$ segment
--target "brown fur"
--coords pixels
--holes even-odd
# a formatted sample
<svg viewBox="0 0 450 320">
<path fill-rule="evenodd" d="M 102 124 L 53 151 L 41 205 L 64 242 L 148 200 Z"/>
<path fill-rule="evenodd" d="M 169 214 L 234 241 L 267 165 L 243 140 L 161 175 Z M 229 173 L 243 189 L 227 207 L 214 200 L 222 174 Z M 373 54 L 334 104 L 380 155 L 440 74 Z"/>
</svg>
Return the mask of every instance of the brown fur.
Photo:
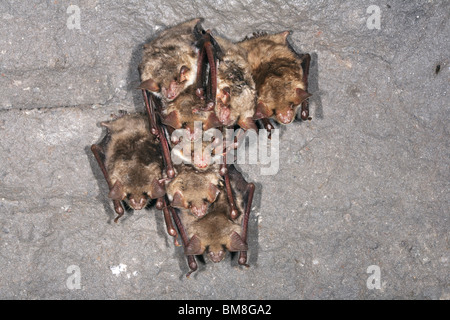
<svg viewBox="0 0 450 320">
<path fill-rule="evenodd" d="M 173 206 L 182 209 L 189 209 L 191 213 L 199 217 L 205 215 L 209 205 L 216 200 L 217 194 L 222 183 L 222 178 L 219 173 L 218 166 L 210 166 L 208 170 L 202 171 L 198 171 L 193 167 L 189 165 L 181 165 L 176 167 L 177 175 L 174 179 L 166 183 L 166 187 L 167 195 Z M 174 198 L 178 203 L 174 202 Z"/>
<path fill-rule="evenodd" d="M 291 122 L 295 117 L 298 107 L 305 98 L 297 93 L 297 89 L 306 90 L 305 84 L 303 81 L 303 71 L 301 65 L 302 61 L 290 47 L 286 39 L 288 32 L 271 35 L 262 35 L 242 41 L 238 44 L 248 51 L 248 60 L 251 66 L 253 78 L 254 78 L 258 97 L 258 106 L 264 106 L 265 116 L 269 117 L 272 116 L 280 123 L 286 124 Z"/>
<path fill-rule="evenodd" d="M 121 185 L 111 193 L 120 200 L 129 200 L 133 199 L 138 203 L 147 197 L 156 198 L 161 196 L 161 190 L 156 190 L 154 183 L 162 178 L 163 161 L 160 152 L 158 143 L 150 132 L 147 119 L 145 115 L 137 114 L 127 115 L 107 123 L 102 123 L 102 125 L 107 127 L 110 135 L 110 140 L 105 151 L 105 165 L 110 177 L 112 185 Z M 130 206 L 134 207 L 132 201 Z"/>
<path fill-rule="evenodd" d="M 185 249 L 186 254 L 190 255 L 195 254 L 201 254 L 206 251 L 210 259 L 214 262 L 220 262 L 225 256 L 225 248 L 229 251 L 246 251 L 247 247 L 239 236 L 242 230 L 242 225 L 243 208 L 238 205 L 239 212 L 240 214 L 236 220 L 231 220 L 229 216 L 230 208 L 225 190 L 222 189 L 216 201 L 210 206 L 207 214 L 201 218 L 197 218 L 183 210 L 181 214 L 181 219 L 190 240 Z M 237 201 L 237 203 L 242 203 L 242 201 Z M 236 238 L 241 241 L 235 241 Z"/>
<path fill-rule="evenodd" d="M 144 46 L 143 57 L 139 67 L 140 74 L 142 82 L 152 79 L 160 88 L 161 92 L 156 94 L 166 100 L 172 100 L 187 87 L 195 81 L 197 66 L 197 50 L 195 46 L 196 40 L 195 29 L 197 25 L 201 20 L 195 19 L 163 31 L 158 37 Z M 187 67 L 188 71 L 185 79 L 180 76 L 180 71 L 183 66 Z M 169 98 L 167 94 L 172 89 L 175 97 Z"/>
<path fill-rule="evenodd" d="M 167 107 L 163 111 L 163 123 L 177 129 L 184 128 L 189 129 L 192 134 L 194 133 L 194 122 L 199 121 L 203 123 L 203 129 L 206 130 L 214 126 L 213 125 L 207 126 L 206 125 L 208 118 L 215 112 L 211 111 L 202 111 L 194 112 L 195 109 L 200 110 L 206 106 L 205 101 L 198 98 L 195 93 L 196 87 L 193 85 L 189 87 L 174 100 L 167 104 Z M 170 118 L 170 122 L 166 121 Z"/>
<path fill-rule="evenodd" d="M 218 66 L 217 79 L 217 95 L 216 114 L 225 126 L 229 126 L 237 123 L 245 129 L 249 129 L 252 125 L 246 122 L 252 118 L 255 111 L 256 101 L 256 93 L 255 84 L 251 75 L 251 68 L 247 61 L 247 51 L 243 48 L 225 39 L 216 36 L 215 39 L 219 45 L 223 54 Z M 224 90 L 229 92 L 229 97 L 226 96 Z"/>
<path fill-rule="evenodd" d="M 163 111 L 162 122 L 173 129 L 186 129 L 191 145 L 191 154 L 187 155 L 182 152 L 180 144 L 177 149 L 172 151 L 173 160 L 181 159 L 186 163 L 194 164 L 200 170 L 205 169 L 210 163 L 218 159 L 222 153 L 215 155 L 216 147 L 211 141 L 202 140 L 204 132 L 215 127 L 220 126 L 220 122 L 215 115 L 214 111 L 206 111 L 192 112 L 196 108 L 200 108 L 205 105 L 205 101 L 198 98 L 195 94 L 195 86 L 191 86 L 177 98 L 173 101 L 167 104 L 167 108 Z M 170 128 L 169 132 L 172 136 L 171 141 L 173 149 L 179 142 Z M 196 143 L 201 140 L 201 146 L 202 154 L 195 152 Z M 202 127 L 195 127 L 195 122 L 202 122 Z M 186 143 L 185 140 L 180 143 Z"/>
</svg>

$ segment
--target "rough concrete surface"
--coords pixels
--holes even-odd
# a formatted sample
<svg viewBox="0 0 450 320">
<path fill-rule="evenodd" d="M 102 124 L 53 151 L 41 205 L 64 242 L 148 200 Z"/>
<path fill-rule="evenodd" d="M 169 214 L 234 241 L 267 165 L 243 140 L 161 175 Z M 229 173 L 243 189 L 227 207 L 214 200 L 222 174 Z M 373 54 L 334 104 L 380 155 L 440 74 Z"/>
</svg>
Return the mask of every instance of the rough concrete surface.
<svg viewBox="0 0 450 320">
<path fill-rule="evenodd" d="M 450 163 L 449 158 L 450 2 L 446 1 L 188 1 L 122 1 L 88 0 L 31 2 L 2 0 L 0 7 L 0 299 L 442 299 L 449 299 L 449 201 Z M 90 145 L 99 141 L 104 133 L 98 124 L 120 109 L 131 111 L 144 110 L 141 95 L 135 88 L 139 82 L 138 68 L 142 45 L 163 29 L 195 17 L 204 17 L 204 26 L 235 42 L 255 31 L 277 32 L 291 30 L 289 41 L 299 53 L 312 53 L 310 81 L 312 122 L 296 122 L 280 129 L 280 169 L 276 175 L 262 176 L 258 165 L 240 165 L 246 178 L 258 186 L 249 229 L 249 269 L 239 267 L 236 258 L 229 255 L 219 264 L 199 263 L 199 270 L 189 279 L 185 278 L 188 267 L 181 248 L 175 246 L 166 232 L 161 212 L 151 209 L 128 213 L 117 225 L 112 221 L 115 215 L 107 194 L 107 186 L 89 149 Z M 371 4 L 380 8 L 380 29 L 369 29 L 367 21 L 377 11 L 366 11 Z M 79 7 L 80 29 L 68 28 L 76 11 L 68 10 L 70 4 Z M 377 273 L 367 272 L 370 266 L 379 266 L 379 289 L 366 286 Z M 72 280 L 80 274 L 80 289 Z"/>
</svg>

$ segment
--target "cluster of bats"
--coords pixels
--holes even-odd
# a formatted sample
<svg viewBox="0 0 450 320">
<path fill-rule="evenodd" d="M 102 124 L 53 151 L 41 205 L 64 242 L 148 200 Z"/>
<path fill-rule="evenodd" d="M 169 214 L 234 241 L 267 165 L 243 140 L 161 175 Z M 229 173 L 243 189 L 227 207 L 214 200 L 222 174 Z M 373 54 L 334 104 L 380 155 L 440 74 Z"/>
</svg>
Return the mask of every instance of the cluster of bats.
<svg viewBox="0 0 450 320">
<path fill-rule="evenodd" d="M 228 149 L 225 145 L 207 159 L 208 153 L 201 153 L 201 157 L 184 154 L 178 154 L 184 161 L 180 164 L 174 164 L 172 150 L 181 140 L 170 135 L 177 129 L 186 129 L 191 143 L 203 137 L 194 126 L 194 122 L 201 122 L 203 132 L 209 129 L 240 128 L 244 130 L 274 129 L 271 119 L 281 124 L 290 124 L 301 106 L 301 120 L 309 120 L 307 81 L 310 59 L 310 54 L 297 55 L 287 42 L 288 32 L 276 34 L 257 34 L 238 43 L 233 43 L 202 28 L 200 19 L 195 19 L 166 30 L 144 46 L 142 60 L 139 66 L 142 92 L 147 112 L 131 114 L 120 112 L 113 120 L 100 123 L 107 131 L 100 143 L 92 145 L 91 149 L 108 184 L 109 194 L 117 214 L 115 222 L 124 214 L 124 206 L 139 210 L 149 205 L 150 199 L 156 199 L 156 208 L 163 211 L 168 234 L 174 237 L 175 244 L 179 247 L 178 234 L 180 235 L 190 270 L 187 276 L 198 269 L 195 257 L 205 253 L 214 262 L 219 262 L 225 257 L 226 251 L 239 252 L 238 264 L 247 266 L 247 242 L 248 224 L 255 187 L 254 183 L 248 183 L 232 164 L 227 164 L 225 160 Z M 220 162 L 211 161 L 211 157 L 222 158 Z M 232 145 L 240 143 L 237 138 Z"/>
</svg>

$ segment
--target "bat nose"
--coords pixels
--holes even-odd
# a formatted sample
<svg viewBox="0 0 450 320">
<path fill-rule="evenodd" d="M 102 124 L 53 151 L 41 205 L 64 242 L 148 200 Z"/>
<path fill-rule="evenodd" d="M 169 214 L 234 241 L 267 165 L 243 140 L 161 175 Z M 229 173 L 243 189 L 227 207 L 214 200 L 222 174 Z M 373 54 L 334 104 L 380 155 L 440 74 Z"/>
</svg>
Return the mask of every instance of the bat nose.
<svg viewBox="0 0 450 320">
<path fill-rule="evenodd" d="M 195 206 L 192 206 L 191 209 L 192 213 L 199 218 L 203 217 L 206 213 L 206 206 L 203 205 L 199 207 Z"/>
<path fill-rule="evenodd" d="M 141 210 L 145 205 L 147 201 L 147 199 L 143 198 L 141 198 L 137 201 L 133 198 L 130 199 L 130 204 L 133 209 L 136 210 Z"/>
<path fill-rule="evenodd" d="M 224 256 L 224 252 L 225 251 L 221 250 L 216 253 L 214 252 L 209 252 L 209 256 L 212 262 L 217 263 L 223 260 Z"/>
<path fill-rule="evenodd" d="M 194 165 L 199 168 L 202 169 L 208 167 L 209 163 L 209 158 L 207 156 L 201 155 L 203 156 L 194 156 Z"/>
<path fill-rule="evenodd" d="M 291 123 L 295 116 L 294 111 L 292 108 L 290 108 L 284 112 L 281 112 L 277 113 L 277 119 L 280 123 L 284 124 L 288 124 Z"/>
<path fill-rule="evenodd" d="M 177 88 L 178 86 L 176 81 L 174 80 L 172 80 L 167 91 L 166 90 L 167 98 L 171 100 L 175 98 L 177 95 Z"/>
</svg>

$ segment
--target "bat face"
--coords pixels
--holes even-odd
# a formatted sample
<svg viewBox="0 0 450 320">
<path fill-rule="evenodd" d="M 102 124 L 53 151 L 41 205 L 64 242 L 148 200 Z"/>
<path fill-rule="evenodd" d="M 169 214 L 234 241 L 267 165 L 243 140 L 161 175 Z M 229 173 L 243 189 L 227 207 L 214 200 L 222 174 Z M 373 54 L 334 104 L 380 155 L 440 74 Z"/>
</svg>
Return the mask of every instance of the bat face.
<svg viewBox="0 0 450 320">
<path fill-rule="evenodd" d="M 270 65 L 265 65 L 257 71 L 259 77 L 257 78 L 258 96 L 258 102 L 257 113 L 263 117 L 274 117 L 280 124 L 290 124 L 294 119 L 298 108 L 301 103 L 310 96 L 304 89 L 304 84 L 298 79 L 302 77 L 302 71 L 294 64 L 288 64 L 284 61 L 275 61 Z"/>
<path fill-rule="evenodd" d="M 259 119 L 272 117 L 278 122 L 282 124 L 290 124 L 295 118 L 299 105 L 311 95 L 306 91 L 307 85 L 301 65 L 302 61 L 293 51 L 290 47 L 286 39 L 290 32 L 283 32 L 283 33 L 272 35 L 264 35 L 242 41 L 240 45 L 248 50 L 248 57 L 256 87 L 258 98 L 257 106 L 254 118 Z"/>
<path fill-rule="evenodd" d="M 171 101 L 175 98 L 195 81 L 197 69 L 197 56 L 198 50 L 195 46 L 197 29 L 201 29 L 200 23 L 200 19 L 195 19 L 190 21 L 168 29 L 162 33 L 154 40 L 144 46 L 143 58 L 139 68 L 141 79 L 140 89 L 147 89 L 157 96 L 167 101 Z"/>
<path fill-rule="evenodd" d="M 221 124 L 215 115 L 213 110 L 204 110 L 206 102 L 197 97 L 195 93 L 195 86 L 191 86 L 182 93 L 173 101 L 167 104 L 167 108 L 162 111 L 162 123 L 170 128 L 172 148 L 172 156 L 180 162 L 193 164 L 199 170 L 207 169 L 209 165 L 217 161 L 222 155 L 222 149 L 218 148 L 218 143 L 222 141 L 213 136 L 209 138 L 204 137 L 206 131 L 221 126 Z M 185 129 L 174 132 L 173 129 Z"/>
<path fill-rule="evenodd" d="M 205 131 L 211 128 L 219 127 L 221 124 L 215 115 L 214 111 L 205 110 L 206 105 L 205 101 L 197 97 L 195 93 L 195 86 L 190 86 L 173 101 L 169 102 L 166 109 L 163 110 L 162 119 L 162 123 L 174 129 L 179 129 L 183 128 L 188 130 L 192 140 L 200 138 L 202 133 L 200 129 L 196 131 L 195 126 L 195 122 L 201 122 L 202 126 L 199 128 Z"/>
<path fill-rule="evenodd" d="M 171 151 L 171 155 L 175 163 L 181 163 L 193 165 L 197 171 L 203 171 L 207 170 L 212 166 L 219 164 L 223 161 L 224 150 L 223 147 L 223 142 L 219 139 L 212 140 L 210 141 L 198 139 L 199 140 L 189 140 L 177 142 Z"/>
<path fill-rule="evenodd" d="M 167 194 L 172 206 L 181 209 L 188 209 L 190 213 L 199 218 L 204 216 L 207 212 L 209 205 L 215 201 L 219 193 L 219 185 L 221 185 L 222 178 L 219 174 L 218 166 L 211 166 L 207 171 L 198 171 L 193 167 L 189 165 L 181 165 L 177 167 L 177 176 L 166 184 Z"/>
<path fill-rule="evenodd" d="M 159 145 L 149 130 L 147 118 L 143 115 L 137 114 L 125 115 L 115 120 L 101 124 L 107 128 L 110 139 L 105 151 L 105 166 L 111 180 L 112 187 L 108 196 L 114 200 L 125 200 L 132 209 L 139 210 L 145 207 L 149 199 L 159 198 L 165 194 L 165 188 L 162 179 L 163 162 L 159 149 Z"/>
</svg>

